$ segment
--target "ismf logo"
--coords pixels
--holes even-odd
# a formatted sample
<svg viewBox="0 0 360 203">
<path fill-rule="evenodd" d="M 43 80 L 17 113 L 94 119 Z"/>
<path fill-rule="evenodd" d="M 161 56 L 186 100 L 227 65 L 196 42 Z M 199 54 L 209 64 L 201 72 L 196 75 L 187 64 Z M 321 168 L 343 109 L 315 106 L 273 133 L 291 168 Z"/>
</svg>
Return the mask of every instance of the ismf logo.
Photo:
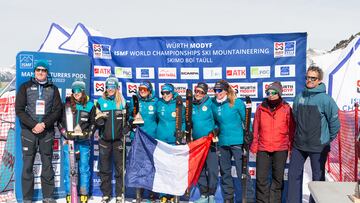
<svg viewBox="0 0 360 203">
<path fill-rule="evenodd" d="M 360 80 L 357 80 L 357 93 L 360 93 Z"/>
<path fill-rule="evenodd" d="M 154 68 L 152 67 L 137 67 L 136 70 L 136 78 L 139 79 L 154 79 L 155 77 L 154 72 Z"/>
<path fill-rule="evenodd" d="M 105 81 L 94 81 L 94 95 L 101 96 L 105 90 Z"/>
<path fill-rule="evenodd" d="M 94 77 L 108 77 L 111 73 L 111 67 L 109 66 L 94 66 Z"/>
<path fill-rule="evenodd" d="M 226 78 L 231 79 L 238 79 L 240 78 L 245 79 L 246 77 L 246 67 L 227 67 L 226 70 Z"/>
<path fill-rule="evenodd" d="M 289 64 L 287 65 L 275 65 L 275 77 L 295 77 L 295 64 Z"/>
<path fill-rule="evenodd" d="M 111 47 L 110 45 L 100 44 L 94 44 L 92 45 L 93 51 L 93 57 L 96 58 L 107 59 L 111 59 Z"/>
<path fill-rule="evenodd" d="M 32 69 L 33 67 L 33 55 L 29 55 L 21 54 L 20 57 L 20 69 Z"/>
<path fill-rule="evenodd" d="M 296 41 L 286 41 L 284 42 L 274 42 L 274 58 L 285 57 L 291 57 L 296 56 Z"/>
</svg>

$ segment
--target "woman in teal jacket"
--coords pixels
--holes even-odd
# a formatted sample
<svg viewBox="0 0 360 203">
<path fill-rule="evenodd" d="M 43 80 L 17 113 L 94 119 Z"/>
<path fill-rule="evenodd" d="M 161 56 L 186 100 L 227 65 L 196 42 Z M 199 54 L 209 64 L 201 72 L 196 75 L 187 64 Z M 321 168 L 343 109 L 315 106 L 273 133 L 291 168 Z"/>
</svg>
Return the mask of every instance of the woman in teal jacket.
<svg viewBox="0 0 360 203">
<path fill-rule="evenodd" d="M 222 178 L 221 183 L 224 200 L 225 203 L 229 203 L 234 202 L 234 191 L 233 180 L 231 174 L 231 158 L 234 157 L 236 170 L 239 178 L 242 173 L 242 155 L 243 133 L 243 123 L 245 120 L 245 106 L 242 100 L 236 98 L 236 94 L 227 81 L 221 80 L 216 82 L 214 87 L 215 95 L 213 102 L 212 109 L 214 113 L 215 120 L 220 129 L 219 137 L 220 165 L 220 170 Z"/>
<path fill-rule="evenodd" d="M 173 84 L 166 84 L 162 86 L 161 91 L 162 98 L 158 100 L 157 111 L 158 124 L 157 128 L 156 139 L 160 140 L 172 145 L 175 145 L 175 140 L 176 142 L 175 136 L 176 128 L 175 130 L 176 122 L 176 97 L 179 95 L 175 91 Z M 171 203 L 175 201 L 178 202 L 178 197 L 170 197 L 165 194 L 160 194 L 160 203 L 166 203 L 169 198 Z M 185 130 L 184 123 L 184 119 L 185 111 L 183 106 L 182 111 L 182 130 Z"/>
<path fill-rule="evenodd" d="M 137 95 L 136 95 L 139 101 L 139 112 L 141 116 L 144 121 L 144 124 L 138 125 L 141 129 L 149 135 L 155 138 L 156 134 L 157 123 L 156 116 L 156 110 L 158 99 L 154 97 L 152 85 L 149 81 L 145 81 L 141 83 L 140 84 L 138 90 Z M 130 113 L 129 119 L 130 123 L 132 123 L 134 119 L 133 111 L 134 109 L 134 102 L 132 99 L 130 102 L 129 114 Z M 136 191 L 136 202 L 139 203 L 142 201 L 143 188 L 137 188 Z M 154 203 L 154 193 L 150 192 L 150 198 Z M 132 140 L 134 137 L 134 131 L 132 131 L 130 137 Z"/>
<path fill-rule="evenodd" d="M 161 90 L 162 98 L 158 100 L 157 111 L 158 124 L 156 134 L 156 138 L 169 144 L 175 145 L 175 136 L 176 116 L 176 97 L 179 95 L 174 91 L 174 86 L 171 84 L 165 84 L 162 88 Z M 183 106 L 182 111 L 182 128 L 184 131 L 184 121 L 185 109 Z"/>
<path fill-rule="evenodd" d="M 215 129 L 215 123 L 213 114 L 211 106 L 212 106 L 212 102 L 211 98 L 207 95 L 208 87 L 206 83 L 201 82 L 196 85 L 195 92 L 193 104 L 192 119 L 193 128 L 192 135 L 195 141 L 200 138 L 206 136 Z M 215 203 L 214 195 L 216 191 L 218 181 L 218 160 L 216 152 L 216 145 L 212 142 L 207 156 L 207 158 L 199 178 L 198 183 L 200 190 L 201 198 L 194 202 L 199 203 Z"/>
</svg>

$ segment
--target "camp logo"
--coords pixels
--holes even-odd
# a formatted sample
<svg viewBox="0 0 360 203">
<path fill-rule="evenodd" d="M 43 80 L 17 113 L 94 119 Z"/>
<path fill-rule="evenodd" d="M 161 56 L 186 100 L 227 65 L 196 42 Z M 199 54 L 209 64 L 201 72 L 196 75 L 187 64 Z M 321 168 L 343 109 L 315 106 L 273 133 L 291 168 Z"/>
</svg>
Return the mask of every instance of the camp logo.
<svg viewBox="0 0 360 203">
<path fill-rule="evenodd" d="M 287 65 L 275 65 L 275 77 L 295 77 L 295 64 L 289 64 Z"/>
<path fill-rule="evenodd" d="M 292 57 L 296 56 L 296 41 L 286 41 L 284 42 L 274 42 L 274 58 L 285 57 Z"/>
<path fill-rule="evenodd" d="M 131 67 L 115 67 L 115 76 L 119 78 L 123 78 L 130 79 L 132 78 L 132 71 Z"/>
<path fill-rule="evenodd" d="M 94 77 L 108 77 L 111 73 L 111 67 L 109 66 L 99 66 L 95 65 L 94 68 Z"/>
<path fill-rule="evenodd" d="M 250 69 L 251 74 L 251 78 L 270 78 L 270 66 L 251 66 Z"/>
<path fill-rule="evenodd" d="M 226 67 L 226 78 L 231 79 L 245 79 L 246 77 L 246 67 Z"/>
<path fill-rule="evenodd" d="M 19 58 L 20 62 L 19 65 L 20 65 L 20 69 L 32 69 L 33 67 L 33 55 L 21 54 Z"/>
<path fill-rule="evenodd" d="M 222 79 L 222 68 L 220 67 L 204 67 L 203 70 L 203 78 L 206 79 Z"/>
<path fill-rule="evenodd" d="M 180 73 L 181 80 L 182 79 L 194 79 L 198 80 L 199 78 L 199 68 L 181 68 Z"/>
<path fill-rule="evenodd" d="M 94 81 L 94 95 L 99 96 L 101 96 L 105 90 L 105 81 Z"/>
<path fill-rule="evenodd" d="M 159 68 L 158 71 L 158 78 L 161 79 L 176 79 L 177 77 L 176 72 L 176 68 Z"/>
<path fill-rule="evenodd" d="M 136 70 L 136 78 L 139 79 L 153 79 L 155 78 L 154 69 L 153 67 L 137 67 Z"/>
<path fill-rule="evenodd" d="M 111 47 L 110 45 L 100 44 L 94 44 L 92 45 L 93 51 L 93 58 L 107 59 L 111 59 Z"/>
</svg>

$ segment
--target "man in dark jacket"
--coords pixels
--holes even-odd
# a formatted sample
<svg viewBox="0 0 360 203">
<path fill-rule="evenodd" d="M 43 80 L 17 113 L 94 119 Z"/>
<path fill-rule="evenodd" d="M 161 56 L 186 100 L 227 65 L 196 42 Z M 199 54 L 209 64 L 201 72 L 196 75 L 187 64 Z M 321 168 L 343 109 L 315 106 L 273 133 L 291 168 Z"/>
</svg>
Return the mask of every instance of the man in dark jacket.
<svg viewBox="0 0 360 203">
<path fill-rule="evenodd" d="M 330 96 L 326 94 L 326 87 L 322 82 L 323 76 L 323 72 L 318 66 L 310 66 L 307 71 L 306 78 L 306 86 L 303 92 L 297 95 L 293 104 L 293 111 L 296 124 L 296 130 L 294 138 L 293 149 L 291 154 L 288 178 L 289 184 L 287 202 L 296 203 L 302 202 L 302 186 L 304 162 L 306 161 L 307 157 L 310 157 L 312 172 L 312 181 L 325 181 L 325 164 L 328 153 L 330 150 L 330 144 L 336 137 L 340 127 L 340 123 L 338 117 L 338 108 L 335 102 Z M 314 199 L 310 196 L 310 203 L 314 202 Z"/>
<path fill-rule="evenodd" d="M 34 191 L 34 183 L 33 166 L 37 149 L 39 148 L 42 163 L 41 184 L 44 203 L 49 203 L 56 202 L 52 197 L 54 189 L 54 173 L 52 165 L 53 146 L 54 134 L 54 123 L 60 118 L 62 106 L 60 95 L 58 89 L 48 78 L 49 64 L 45 61 L 38 61 L 34 68 L 34 77 L 21 85 L 16 96 L 16 101 L 15 106 L 16 114 L 20 121 L 21 126 L 22 150 L 23 159 L 22 180 L 23 203 L 31 203 Z"/>
</svg>

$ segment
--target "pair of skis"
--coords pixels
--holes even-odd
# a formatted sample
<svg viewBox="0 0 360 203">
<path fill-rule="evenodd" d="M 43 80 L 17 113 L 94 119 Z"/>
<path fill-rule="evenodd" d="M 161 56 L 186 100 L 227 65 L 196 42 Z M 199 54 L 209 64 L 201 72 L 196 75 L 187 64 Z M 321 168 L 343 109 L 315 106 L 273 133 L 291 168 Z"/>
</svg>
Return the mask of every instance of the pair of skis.
<svg viewBox="0 0 360 203">
<path fill-rule="evenodd" d="M 177 96 L 176 99 L 176 133 L 175 131 L 176 143 L 177 145 L 184 144 L 188 143 L 192 141 L 192 101 L 193 95 L 191 90 L 187 88 L 186 93 L 186 97 L 185 118 L 185 132 L 182 131 L 182 115 L 183 101 L 181 96 Z"/>
<path fill-rule="evenodd" d="M 249 150 L 251 142 L 252 142 L 253 136 L 250 131 L 251 115 L 251 100 L 249 96 L 246 96 L 245 99 L 246 107 L 244 129 L 244 135 L 243 133 L 244 139 L 243 146 L 242 165 L 241 183 L 242 185 L 242 203 L 246 203 L 247 201 L 247 182 L 249 177 L 248 168 Z"/>
</svg>

